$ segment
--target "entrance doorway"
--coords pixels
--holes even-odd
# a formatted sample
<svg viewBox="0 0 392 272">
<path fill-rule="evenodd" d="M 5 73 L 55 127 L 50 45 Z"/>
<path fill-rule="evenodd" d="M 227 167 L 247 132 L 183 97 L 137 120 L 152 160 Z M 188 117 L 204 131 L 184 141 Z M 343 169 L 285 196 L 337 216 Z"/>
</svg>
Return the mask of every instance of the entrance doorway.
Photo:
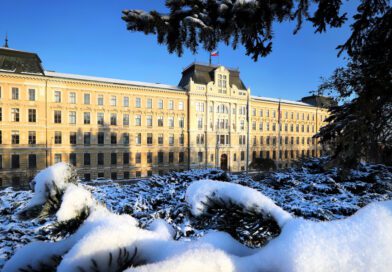
<svg viewBox="0 0 392 272">
<path fill-rule="evenodd" d="M 220 160 L 220 168 L 225 171 L 229 170 L 228 169 L 228 156 L 226 154 L 222 154 Z"/>
</svg>

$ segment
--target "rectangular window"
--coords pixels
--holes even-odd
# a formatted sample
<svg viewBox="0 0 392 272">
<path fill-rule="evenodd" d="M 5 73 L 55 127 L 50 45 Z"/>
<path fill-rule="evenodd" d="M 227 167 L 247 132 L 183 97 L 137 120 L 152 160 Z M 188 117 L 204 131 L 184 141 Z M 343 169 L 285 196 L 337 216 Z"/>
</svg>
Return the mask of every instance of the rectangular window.
<svg viewBox="0 0 392 272">
<path fill-rule="evenodd" d="M 35 145 L 36 143 L 36 132 L 34 131 L 29 131 L 28 134 L 28 141 L 29 145 Z"/>
<path fill-rule="evenodd" d="M 153 134 L 151 133 L 147 133 L 147 145 L 152 145 L 153 143 Z"/>
<path fill-rule="evenodd" d="M 104 96 L 102 95 L 98 95 L 97 98 L 97 103 L 99 106 L 103 106 L 104 104 Z"/>
<path fill-rule="evenodd" d="M 147 152 L 147 163 L 151 164 L 153 159 L 152 152 Z"/>
<path fill-rule="evenodd" d="M 89 166 L 91 163 L 91 157 L 90 153 L 84 153 L 84 164 L 85 166 Z"/>
<path fill-rule="evenodd" d="M 163 101 L 164 100 L 160 99 L 158 101 L 158 109 L 163 109 Z"/>
<path fill-rule="evenodd" d="M 31 101 L 35 101 L 36 99 L 36 90 L 34 89 L 30 89 L 28 90 L 29 94 L 29 100 Z"/>
<path fill-rule="evenodd" d="M 168 108 L 169 110 L 173 110 L 174 108 L 174 104 L 173 100 L 169 100 L 168 103 Z"/>
<path fill-rule="evenodd" d="M 136 98 L 135 103 L 135 107 L 137 108 L 141 108 L 141 98 Z"/>
<path fill-rule="evenodd" d="M 123 106 L 125 107 L 129 107 L 129 97 L 123 97 Z"/>
<path fill-rule="evenodd" d="M 58 123 L 58 124 L 62 122 L 61 117 L 61 111 L 54 111 L 54 123 Z"/>
<path fill-rule="evenodd" d="M 123 114 L 123 126 L 127 126 L 125 127 L 129 126 L 129 122 L 130 118 L 129 120 L 129 114 Z"/>
<path fill-rule="evenodd" d="M 174 128 L 174 117 L 170 117 L 168 118 L 169 128 Z"/>
<path fill-rule="evenodd" d="M 180 134 L 179 140 L 179 144 L 182 145 L 184 145 L 184 134 Z"/>
<path fill-rule="evenodd" d="M 111 142 L 112 146 L 113 144 L 117 144 L 117 133 L 113 132 L 111 134 Z"/>
<path fill-rule="evenodd" d="M 141 115 L 136 115 L 135 118 L 135 126 L 141 126 Z"/>
<path fill-rule="evenodd" d="M 101 165 L 100 166 L 104 165 L 104 153 L 98 153 L 97 156 L 97 165 Z"/>
<path fill-rule="evenodd" d="M 170 164 L 174 163 L 174 152 L 169 152 L 169 162 Z"/>
<path fill-rule="evenodd" d="M 62 162 L 62 154 L 56 153 L 54 156 L 54 160 L 55 164 L 58 163 Z"/>
<path fill-rule="evenodd" d="M 136 164 L 140 164 L 141 162 L 141 153 L 139 152 L 136 153 L 135 162 Z"/>
<path fill-rule="evenodd" d="M 70 132 L 70 144 L 72 145 L 76 145 L 77 143 L 77 133 L 75 132 Z"/>
<path fill-rule="evenodd" d="M 158 161 L 158 164 L 160 164 L 164 163 L 164 153 L 161 151 L 158 152 L 158 158 L 157 156 Z"/>
<path fill-rule="evenodd" d="M 98 145 L 104 145 L 104 132 L 98 132 L 97 139 Z"/>
<path fill-rule="evenodd" d="M 198 152 L 198 162 L 201 163 L 203 162 L 203 152 Z"/>
<path fill-rule="evenodd" d="M 137 145 L 141 145 L 141 140 L 142 136 L 141 138 L 141 133 L 137 133 L 135 138 L 136 142 Z"/>
<path fill-rule="evenodd" d="M 20 159 L 19 155 L 17 155 L 13 154 L 12 156 L 11 154 L 11 167 L 12 169 L 16 169 L 20 168 Z"/>
<path fill-rule="evenodd" d="M 57 144 L 61 144 L 62 142 L 62 135 L 61 131 L 56 131 L 55 134 L 54 143 Z"/>
<path fill-rule="evenodd" d="M 90 103 L 90 94 L 86 93 L 84 95 L 84 104 L 89 105 Z"/>
<path fill-rule="evenodd" d="M 152 99 L 147 99 L 147 107 L 148 109 L 152 109 Z"/>
<path fill-rule="evenodd" d="M 15 100 L 19 100 L 19 88 L 13 87 L 12 90 L 12 99 Z"/>
<path fill-rule="evenodd" d="M 184 152 L 179 152 L 179 163 L 183 163 L 185 158 L 185 156 Z"/>
<path fill-rule="evenodd" d="M 70 153 L 69 156 L 69 160 L 70 164 L 72 164 L 74 166 L 78 165 L 77 164 L 77 160 L 76 153 Z"/>
<path fill-rule="evenodd" d="M 115 96 L 111 96 L 110 99 L 110 106 L 116 106 L 117 104 L 117 97 Z"/>
<path fill-rule="evenodd" d="M 123 144 L 125 145 L 129 145 L 130 141 L 129 133 L 123 133 Z"/>
<path fill-rule="evenodd" d="M 91 123 L 91 119 L 90 112 L 84 112 L 84 124 L 90 124 Z"/>
<path fill-rule="evenodd" d="M 116 165 L 117 163 L 117 154 L 115 153 L 111 153 L 111 165 Z"/>
<path fill-rule="evenodd" d="M 36 109 L 28 109 L 28 121 L 34 123 L 36 122 Z"/>
<path fill-rule="evenodd" d="M 169 134 L 169 145 L 174 145 L 174 134 Z"/>
<path fill-rule="evenodd" d="M 61 92 L 59 91 L 55 91 L 54 94 L 54 102 L 57 103 L 61 103 Z"/>
<path fill-rule="evenodd" d="M 164 138 L 163 134 L 159 134 L 158 137 L 158 143 L 159 145 L 163 145 L 164 139 Z"/>
<path fill-rule="evenodd" d="M 203 127 L 203 117 L 198 117 L 198 129 L 202 129 Z"/>
<path fill-rule="evenodd" d="M 70 111 L 69 114 L 69 124 L 76 124 L 76 112 L 74 111 Z"/>
<path fill-rule="evenodd" d="M 179 128 L 184 128 L 184 117 L 179 117 L 178 121 L 179 125 Z"/>
<path fill-rule="evenodd" d="M 152 127 L 153 121 L 152 117 L 150 114 L 149 117 L 148 115 L 146 119 L 147 121 L 147 125 L 148 127 Z"/>
<path fill-rule="evenodd" d="M 130 154 L 129 152 L 125 152 L 124 154 L 123 152 L 123 163 L 124 165 L 128 165 L 130 162 Z"/>
<path fill-rule="evenodd" d="M 69 95 L 69 103 L 72 104 L 76 104 L 76 93 L 74 92 L 70 92 Z"/>
<path fill-rule="evenodd" d="M 157 118 L 158 122 L 158 127 L 163 127 L 163 116 L 158 116 L 158 120 Z"/>
<path fill-rule="evenodd" d="M 20 138 L 19 131 L 12 131 L 11 134 L 12 144 L 19 144 L 20 142 Z"/>
<path fill-rule="evenodd" d="M 84 145 L 90 145 L 91 143 L 91 133 L 89 132 L 84 132 Z"/>
<path fill-rule="evenodd" d="M 204 112 L 204 103 L 202 102 L 196 102 L 196 112 Z"/>
<path fill-rule="evenodd" d="M 98 112 L 97 115 L 97 124 L 100 125 L 104 125 L 104 113 L 102 112 Z"/>
<path fill-rule="evenodd" d="M 117 124 L 117 114 L 115 113 L 111 113 L 110 118 L 110 125 L 116 126 Z"/>
<path fill-rule="evenodd" d="M 241 151 L 241 161 L 244 161 L 245 159 L 245 151 Z"/>
<path fill-rule="evenodd" d="M 184 104 L 181 100 L 178 104 L 178 109 L 180 110 L 184 110 Z"/>
<path fill-rule="evenodd" d="M 2 144 L 2 131 L 0 129 L 0 144 Z"/>
<path fill-rule="evenodd" d="M 2 108 L 0 108 L 0 123 L 2 120 Z"/>
<path fill-rule="evenodd" d="M 125 171 L 123 174 L 123 178 L 126 180 L 130 179 L 130 172 L 129 171 Z"/>
<path fill-rule="evenodd" d="M 11 120 L 14 122 L 19 122 L 20 120 L 20 112 L 19 108 L 12 108 L 11 111 Z"/>
</svg>

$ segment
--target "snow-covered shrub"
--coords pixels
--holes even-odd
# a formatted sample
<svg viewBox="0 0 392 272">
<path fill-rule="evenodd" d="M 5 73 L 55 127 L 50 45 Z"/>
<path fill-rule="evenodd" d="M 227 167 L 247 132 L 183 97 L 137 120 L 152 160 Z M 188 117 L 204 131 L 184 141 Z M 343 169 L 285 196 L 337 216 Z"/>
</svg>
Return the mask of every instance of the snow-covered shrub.
<svg viewBox="0 0 392 272">
<path fill-rule="evenodd" d="M 3 270 L 7 272 L 18 271 L 40 271 L 44 268 L 59 271 L 193 271 L 255 271 L 335 271 L 389 271 L 392 266 L 392 233 L 388 230 L 392 229 L 392 200 L 369 205 L 346 219 L 327 222 L 317 222 L 296 218 L 286 219 L 280 235 L 262 248 L 253 250 L 245 247 L 224 233 L 211 233 L 199 239 L 187 241 L 173 241 L 162 228 L 162 224 L 147 230 L 139 228 L 136 221 L 131 216 L 114 214 L 101 207 L 93 211 L 77 232 L 68 238 L 54 243 L 36 242 L 20 249 L 6 264 Z M 225 184 L 221 187 L 230 186 Z"/>
<path fill-rule="evenodd" d="M 186 200 L 190 205 L 192 214 L 198 219 L 193 221 L 194 226 L 200 228 L 211 228 L 224 231 L 230 233 L 233 237 L 250 246 L 260 246 L 266 244 L 270 239 L 279 235 L 281 229 L 287 221 L 291 219 L 291 215 L 276 205 L 272 200 L 256 190 L 236 184 L 222 182 L 209 180 L 200 180 L 192 183 L 188 188 L 186 194 Z"/>
<path fill-rule="evenodd" d="M 324 250 L 334 252 L 339 248 L 338 252 L 344 256 L 353 256 L 353 262 L 358 261 L 358 256 L 348 250 L 348 246 L 360 239 L 365 239 L 367 244 L 373 247 L 380 246 L 380 252 L 365 251 L 366 258 L 375 258 L 383 265 L 373 266 L 382 270 L 388 265 L 381 256 L 385 247 L 379 242 L 388 232 L 379 234 L 382 224 L 389 228 L 389 217 L 356 217 L 361 211 L 348 218 L 360 208 L 371 202 L 392 199 L 392 169 L 375 165 L 362 165 L 344 179 L 339 179 L 338 172 L 333 169 L 320 173 L 306 167 L 266 174 L 263 179 L 256 181 L 249 177 L 230 175 L 228 185 L 239 184 L 255 189 L 273 200 L 276 204 L 292 214 L 311 220 L 293 219 L 286 222 L 281 230 L 273 218 L 269 224 L 275 223 L 279 233 L 265 232 L 264 220 L 259 220 L 263 215 L 248 212 L 239 205 L 232 203 L 227 207 L 207 209 L 207 214 L 200 216 L 194 216 L 185 198 L 186 192 L 192 181 L 221 176 L 219 170 L 196 170 L 153 177 L 149 180 L 130 185 L 107 184 L 96 187 L 81 185 L 77 186 L 92 192 L 95 198 L 107 205 L 110 210 L 116 213 L 128 213 L 139 221 L 139 227 L 148 234 L 160 239 L 140 240 L 126 247 L 113 247 L 104 254 L 90 257 L 88 270 L 96 270 L 94 263 L 99 264 L 98 259 L 105 263 L 120 261 L 122 269 L 132 264 L 140 266 L 129 268 L 139 271 L 161 270 L 176 271 L 191 271 L 186 262 L 194 264 L 196 269 L 207 271 L 218 271 L 227 264 L 232 264 L 236 271 L 251 271 L 255 267 L 262 272 L 261 266 L 253 261 L 260 257 L 255 253 L 263 251 L 276 243 L 275 249 L 270 251 L 277 266 L 273 270 L 281 271 L 280 262 L 292 263 L 297 260 L 302 261 L 308 253 L 299 247 L 291 245 L 298 243 L 315 250 L 315 244 L 325 245 Z M 94 216 L 110 219 L 106 212 L 94 213 L 103 209 L 102 205 L 89 209 L 76 203 L 76 210 L 87 210 L 90 214 L 85 221 L 81 220 L 74 226 L 74 230 L 58 234 L 53 234 L 53 228 L 59 223 L 55 214 L 46 218 L 20 221 L 14 214 L 20 210 L 32 196 L 31 192 L 8 190 L 0 190 L 0 269 L 19 247 L 35 240 L 58 241 L 65 241 L 79 233 Z M 55 252 L 58 255 L 48 254 L 42 257 L 53 259 L 45 261 L 50 265 L 57 267 L 66 255 Z M 344 271 L 350 265 L 342 260 L 332 263 L 332 257 L 322 256 L 322 264 L 331 263 Z M 380 226 L 365 222 L 368 229 L 366 235 L 361 229 L 361 222 L 367 220 L 380 221 Z M 39 243 L 36 247 L 49 250 L 55 243 Z M 341 244 L 333 237 L 338 234 L 340 229 L 344 233 Z M 292 265 L 288 271 L 307 270 L 299 265 Z M 63 203 L 69 203 L 72 212 L 75 208 L 73 201 L 66 201 L 63 195 Z M 347 219 L 320 223 L 311 221 L 341 219 Z M 325 243 L 328 235 L 335 243 Z M 78 213 L 67 212 L 70 216 L 64 218 L 71 218 Z M 76 246 L 76 242 L 65 251 L 73 250 Z M 323 229 L 323 235 L 318 235 L 317 228 Z M 212 230 L 224 230 L 230 232 L 231 236 L 226 233 Z M 80 196 L 87 196 L 86 192 L 79 191 Z M 313 234 L 306 240 L 308 230 Z M 266 245 L 260 240 L 271 241 Z M 252 249 L 243 244 L 255 247 L 263 247 Z M 285 255 L 281 259 L 274 255 Z M 317 253 L 314 258 L 319 258 L 321 254 Z M 352 218 L 358 218 L 352 225 Z M 230 189 L 235 196 L 237 191 Z M 288 249 L 295 247 L 295 252 Z M 361 266 L 360 271 L 367 270 Z M 232 226 L 224 228 L 224 224 Z M 313 263 L 309 261 L 311 270 Z M 249 262 L 249 267 L 243 265 Z M 103 266 L 105 272 L 107 267 Z"/>
<path fill-rule="evenodd" d="M 42 217 L 54 212 L 59 208 L 62 196 L 69 184 L 77 184 L 77 175 L 76 170 L 72 165 L 61 162 L 42 170 L 35 176 L 30 185 L 33 189 L 34 195 L 25 208 L 20 214 L 23 218 L 29 218 L 37 216 Z"/>
</svg>

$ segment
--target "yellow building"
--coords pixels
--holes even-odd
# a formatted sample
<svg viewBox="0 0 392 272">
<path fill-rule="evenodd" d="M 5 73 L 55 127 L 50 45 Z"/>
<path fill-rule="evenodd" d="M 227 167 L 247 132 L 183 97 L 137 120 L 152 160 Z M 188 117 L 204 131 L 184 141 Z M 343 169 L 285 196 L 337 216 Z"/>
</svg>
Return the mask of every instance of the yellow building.
<svg viewBox="0 0 392 272">
<path fill-rule="evenodd" d="M 251 96 L 240 77 L 239 71 L 221 66 L 211 66 L 194 63 L 184 69 L 180 83 L 176 86 L 92 77 L 44 71 L 39 58 L 36 54 L 0 47 L 0 186 L 15 185 L 24 185 L 41 169 L 60 161 L 71 162 L 76 166 L 81 177 L 88 179 L 103 177 L 115 179 L 125 179 L 148 176 L 172 170 L 178 171 L 195 168 L 216 167 L 231 171 L 243 171 L 246 167 L 246 161 L 258 157 L 274 159 L 280 167 L 288 166 L 300 156 L 320 156 L 321 149 L 312 138 L 321 126 L 327 114 L 326 110 L 308 103 L 273 99 Z M 280 133 L 281 143 L 276 139 Z M 279 121 L 282 129 L 278 133 Z M 279 120 L 278 106 L 281 112 Z"/>
</svg>

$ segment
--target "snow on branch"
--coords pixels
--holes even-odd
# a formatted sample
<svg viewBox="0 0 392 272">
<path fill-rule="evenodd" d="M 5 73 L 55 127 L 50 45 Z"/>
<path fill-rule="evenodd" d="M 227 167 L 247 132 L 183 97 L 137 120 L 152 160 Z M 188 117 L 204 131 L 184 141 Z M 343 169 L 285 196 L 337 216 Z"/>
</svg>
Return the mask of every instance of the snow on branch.
<svg viewBox="0 0 392 272">
<path fill-rule="evenodd" d="M 327 26 L 339 28 L 346 19 L 346 14 L 340 14 L 341 1 L 320 1 L 313 15 L 309 14 L 312 9 L 308 0 L 294 1 L 237 0 L 166 0 L 165 4 L 170 14 L 154 11 L 148 12 L 140 10 L 124 10 L 122 19 L 126 22 L 128 30 L 157 35 L 158 43 L 167 45 L 169 53 L 175 52 L 181 56 L 185 47 L 196 53 L 199 45 L 212 52 L 220 41 L 230 45 L 235 49 L 239 43 L 245 46 L 247 52 L 254 60 L 267 55 L 272 51 L 272 40 L 273 34 L 272 27 L 274 22 L 290 21 L 297 20 L 296 33 L 305 19 L 311 21 L 317 32 L 325 31 Z"/>
<path fill-rule="evenodd" d="M 65 163 L 58 163 L 40 171 L 34 178 L 30 185 L 32 187 L 34 194 L 32 198 L 24 209 L 20 212 L 20 216 L 26 218 L 30 218 L 38 216 L 43 217 L 57 210 L 60 206 L 62 197 L 69 184 L 77 184 L 77 175 L 76 170 L 72 165 Z"/>
<path fill-rule="evenodd" d="M 201 216 L 206 212 L 210 206 L 218 205 L 223 207 L 232 205 L 233 204 L 242 208 L 244 212 L 262 215 L 266 217 L 271 216 L 278 224 L 282 228 L 286 222 L 292 219 L 292 216 L 281 208 L 276 205 L 272 200 L 261 193 L 251 188 L 235 184 L 209 180 L 203 180 L 194 182 L 187 188 L 186 199 L 191 207 L 192 214 L 195 216 Z"/>
</svg>

